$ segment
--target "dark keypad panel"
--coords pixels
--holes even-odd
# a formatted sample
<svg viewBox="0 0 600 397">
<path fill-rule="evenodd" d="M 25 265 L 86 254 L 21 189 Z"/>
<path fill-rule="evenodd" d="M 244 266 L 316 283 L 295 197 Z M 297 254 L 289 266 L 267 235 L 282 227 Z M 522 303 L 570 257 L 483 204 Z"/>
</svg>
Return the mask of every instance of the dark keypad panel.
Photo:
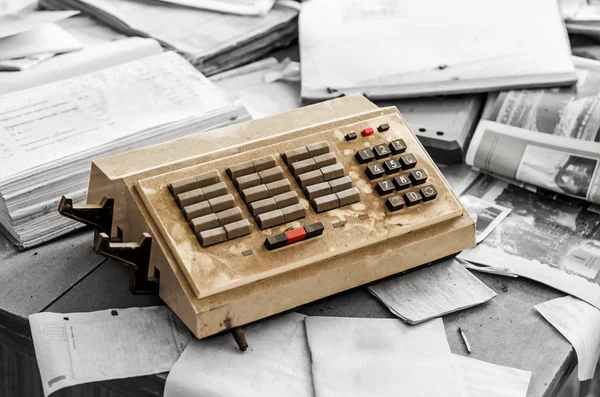
<svg viewBox="0 0 600 397">
<path fill-rule="evenodd" d="M 406 152 L 407 146 L 403 139 L 396 139 L 388 143 L 387 142 L 375 143 L 370 147 L 358 150 L 354 155 L 358 163 L 365 166 L 364 171 L 366 176 L 373 181 L 374 187 L 380 196 L 390 196 L 385 198 L 385 206 L 391 212 L 395 212 L 407 207 L 411 207 L 429 201 L 434 200 L 437 196 L 437 191 L 433 185 L 422 186 L 429 180 L 425 169 L 417 168 L 418 162 L 414 155 Z M 353 140 L 359 138 L 368 140 L 381 139 L 373 135 L 374 129 L 369 127 L 361 131 L 362 137 L 355 133 L 346 134 L 346 140 Z M 387 123 L 379 125 L 376 129 L 380 134 L 387 131 L 391 128 Z M 328 204 L 324 202 L 320 204 L 325 208 Z M 386 176 L 391 179 L 377 180 Z M 384 160 L 379 162 L 373 162 L 376 160 Z M 313 194 L 320 194 L 316 190 Z"/>
</svg>

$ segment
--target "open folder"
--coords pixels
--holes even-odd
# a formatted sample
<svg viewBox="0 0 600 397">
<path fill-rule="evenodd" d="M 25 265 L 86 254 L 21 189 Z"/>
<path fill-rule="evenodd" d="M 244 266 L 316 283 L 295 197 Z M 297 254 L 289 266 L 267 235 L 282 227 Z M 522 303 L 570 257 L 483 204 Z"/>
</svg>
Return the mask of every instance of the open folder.
<svg viewBox="0 0 600 397">
<path fill-rule="evenodd" d="M 434 1 L 409 0 L 401 1 L 379 0 L 312 0 L 303 4 L 299 23 L 302 66 L 302 98 L 309 100 L 317 100 L 357 93 L 375 99 L 491 91 L 512 87 L 549 86 L 570 84 L 576 82 L 576 73 L 571 59 L 568 40 L 556 2 L 544 0 L 519 0 L 485 1 L 476 0 Z"/>
</svg>

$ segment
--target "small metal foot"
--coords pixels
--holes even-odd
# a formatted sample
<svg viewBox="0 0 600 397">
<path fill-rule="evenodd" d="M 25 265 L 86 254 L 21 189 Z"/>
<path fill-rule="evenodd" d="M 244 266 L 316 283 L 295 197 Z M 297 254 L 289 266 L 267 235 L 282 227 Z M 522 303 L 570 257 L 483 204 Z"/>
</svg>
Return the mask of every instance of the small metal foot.
<svg viewBox="0 0 600 397">
<path fill-rule="evenodd" d="M 237 344 L 241 351 L 246 351 L 248 347 L 248 345 L 244 334 L 241 328 L 237 327 L 230 330 Z"/>
</svg>

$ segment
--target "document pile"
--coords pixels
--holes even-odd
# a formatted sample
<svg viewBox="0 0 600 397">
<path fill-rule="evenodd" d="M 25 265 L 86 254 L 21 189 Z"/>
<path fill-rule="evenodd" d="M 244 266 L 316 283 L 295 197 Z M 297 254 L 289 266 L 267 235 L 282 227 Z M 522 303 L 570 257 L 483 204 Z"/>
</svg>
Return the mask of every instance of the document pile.
<svg viewBox="0 0 600 397">
<path fill-rule="evenodd" d="M 0 222 L 11 239 L 21 247 L 30 247 L 74 229 L 79 226 L 56 212 L 59 197 L 66 192 L 78 203 L 84 200 L 92 159 L 149 145 L 248 119 L 249 115 L 241 103 L 231 101 L 222 90 L 216 87 L 180 56 L 172 52 L 167 52 L 93 73 L 0 96 L 0 162 L 3 166 L 0 170 Z"/>
<path fill-rule="evenodd" d="M 181 53 L 201 71 L 207 76 L 233 68 L 259 58 L 279 46 L 288 44 L 297 37 L 297 25 L 295 21 L 298 14 L 297 8 L 282 4 L 277 4 L 262 17 L 253 17 L 219 13 L 160 2 L 155 2 L 128 0 L 41 0 L 40 5 L 50 9 L 76 9 L 95 17 L 106 24 L 128 35 L 156 38 L 164 45 Z"/>
<path fill-rule="evenodd" d="M 32 12 L 27 9 L 11 14 L 0 15 L 0 71 L 19 71 L 27 69 L 57 54 L 80 50 L 83 46 L 77 39 L 54 23 L 72 16 L 79 12 L 71 11 L 54 12 L 50 11 L 40 12 Z"/>
<path fill-rule="evenodd" d="M 357 93 L 373 98 L 388 98 L 471 92 L 483 92 L 512 87 L 553 86 L 575 83 L 576 77 L 569 45 L 557 4 L 543 0 L 514 0 L 487 2 L 475 0 L 437 1 L 433 4 L 417 0 L 402 1 L 368 0 L 312 0 L 303 4 L 299 22 L 302 66 L 302 98 L 315 100 Z"/>
</svg>

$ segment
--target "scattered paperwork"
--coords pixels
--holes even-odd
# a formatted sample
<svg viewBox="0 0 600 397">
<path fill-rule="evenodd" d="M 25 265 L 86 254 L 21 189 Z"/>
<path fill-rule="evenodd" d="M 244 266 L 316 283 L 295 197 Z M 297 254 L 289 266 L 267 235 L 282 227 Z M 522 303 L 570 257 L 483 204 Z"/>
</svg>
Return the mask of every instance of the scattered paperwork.
<svg viewBox="0 0 600 397">
<path fill-rule="evenodd" d="M 295 21 L 299 11 L 282 3 L 276 5 L 262 17 L 253 17 L 219 13 L 193 8 L 177 6 L 156 1 L 148 2 L 132 0 L 41 0 L 39 4 L 50 9 L 76 9 L 95 17 L 109 26 L 128 35 L 132 35 L 155 38 L 167 47 L 181 53 L 205 75 L 212 75 L 247 63 L 260 58 L 279 46 L 288 44 L 297 37 L 297 25 Z"/>
<path fill-rule="evenodd" d="M 503 219 L 507 217 L 511 210 L 510 208 L 505 207 L 468 195 L 464 195 L 459 198 L 461 202 L 469 214 L 475 222 L 476 230 L 476 243 L 479 243 L 485 239 Z"/>
<path fill-rule="evenodd" d="M 417 324 L 433 318 L 481 304 L 495 297 L 496 293 L 489 288 L 454 259 L 449 259 L 445 261 L 422 268 L 378 282 L 368 287 L 369 291 L 385 304 L 392 312 L 406 322 L 412 324 Z"/>
<path fill-rule="evenodd" d="M 570 296 L 555 299 L 536 305 L 535 307 L 547 321 L 551 323 L 573 346 L 577 354 L 578 360 L 578 380 L 583 381 L 593 379 L 596 366 L 600 358 L 600 310 L 583 301 Z"/>
<path fill-rule="evenodd" d="M 329 98 L 358 93 L 371 98 L 392 98 L 468 92 L 485 92 L 510 87 L 570 85 L 577 79 L 570 53 L 570 48 L 556 1 L 542 0 L 514 0 L 496 1 L 462 0 L 425 2 L 418 0 L 399 1 L 381 0 L 312 0 L 303 4 L 299 22 L 302 69 L 302 97 L 312 100 Z"/>
<path fill-rule="evenodd" d="M 526 397 L 532 372 L 505 367 L 451 354 L 447 341 L 442 319 L 437 319 L 415 326 L 409 326 L 397 320 L 386 319 L 307 317 L 305 321 L 312 364 L 313 385 L 317 397 L 360 396 L 418 396 L 505 397 Z"/>
<path fill-rule="evenodd" d="M 70 17 L 79 13 L 79 11 L 38 11 L 32 12 L 28 10 L 12 14 L 0 15 L 0 39 L 37 28 L 45 24 L 59 21 Z"/>
<path fill-rule="evenodd" d="M 248 351 L 241 352 L 229 333 L 191 342 L 169 373 L 164 392 L 164 397 L 214 397 L 218 396 L 241 397 L 285 396 L 290 397 L 313 397 L 310 369 L 310 361 L 304 327 L 304 316 L 296 313 L 289 313 L 267 319 L 244 328 L 244 332 L 249 344 Z"/>
<path fill-rule="evenodd" d="M 28 31 L 0 39 L 0 61 L 42 54 L 57 54 L 80 50 L 84 47 L 76 38 L 55 24 L 49 23 Z"/>
<path fill-rule="evenodd" d="M 168 371 L 183 351 L 191 338 L 191 334 L 177 316 L 166 307 L 149 307 L 99 311 L 88 313 L 40 313 L 29 316 L 31 331 L 45 396 L 69 386 L 97 381 L 147 375 Z"/>
<path fill-rule="evenodd" d="M 209 79 L 214 83 L 239 99 L 246 107 L 254 119 L 260 118 L 292 110 L 301 106 L 300 89 L 300 84 L 297 80 L 299 64 L 288 60 L 280 63 L 274 58 L 268 58 L 263 60 L 213 76 Z"/>
<path fill-rule="evenodd" d="M 180 56 L 171 51 L 96 72 L 18 92 L 0 96 L 0 161 L 4 165 L 0 170 L 0 222 L 19 246 L 29 247 L 70 231 L 82 225 L 62 216 L 56 211 L 58 198 L 63 194 L 71 195 L 75 202 L 82 202 L 86 192 L 90 169 L 90 160 L 212 129 L 248 119 L 249 115 L 241 103 L 230 100 L 222 90 L 215 86 Z"/>
<path fill-rule="evenodd" d="M 86 74 L 144 58 L 153 55 L 160 54 L 163 50 L 156 40 L 133 37 L 121 40 L 99 43 L 88 45 L 82 50 L 45 59 L 42 63 L 31 69 L 17 74 L 16 73 L 0 72 L 0 95 L 22 90 L 48 83 L 72 78 Z"/>
</svg>

